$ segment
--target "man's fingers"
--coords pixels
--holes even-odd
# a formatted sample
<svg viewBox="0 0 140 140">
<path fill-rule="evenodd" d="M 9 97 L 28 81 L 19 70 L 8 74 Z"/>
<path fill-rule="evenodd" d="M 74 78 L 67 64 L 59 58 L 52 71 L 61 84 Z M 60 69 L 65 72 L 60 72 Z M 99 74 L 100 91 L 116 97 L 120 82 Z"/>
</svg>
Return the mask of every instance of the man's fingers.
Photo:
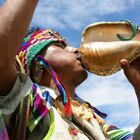
<svg viewBox="0 0 140 140">
<path fill-rule="evenodd" d="M 121 59 L 123 60 L 120 60 L 121 67 L 124 69 L 128 67 L 129 67 L 128 61 L 125 59 Z"/>
<path fill-rule="evenodd" d="M 122 59 L 120 62 L 121 67 L 123 68 L 124 72 L 127 77 L 130 75 L 131 71 L 130 65 L 129 64 L 127 60 L 126 59 Z"/>
</svg>

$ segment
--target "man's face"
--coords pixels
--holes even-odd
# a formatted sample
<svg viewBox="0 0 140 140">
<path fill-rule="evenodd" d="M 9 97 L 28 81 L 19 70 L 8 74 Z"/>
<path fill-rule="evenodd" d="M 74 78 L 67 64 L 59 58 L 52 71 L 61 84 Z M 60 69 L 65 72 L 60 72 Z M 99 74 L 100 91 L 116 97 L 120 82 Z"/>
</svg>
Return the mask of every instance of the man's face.
<svg viewBox="0 0 140 140">
<path fill-rule="evenodd" d="M 80 84 L 82 82 L 87 78 L 87 73 L 84 68 L 83 68 L 79 59 L 77 56 L 78 56 L 78 53 L 76 52 L 70 52 L 67 50 L 55 45 L 50 45 L 47 49 L 47 50 L 44 57 L 49 63 L 55 71 L 60 77 L 63 83 L 64 82 L 73 82 L 76 86 Z"/>
</svg>

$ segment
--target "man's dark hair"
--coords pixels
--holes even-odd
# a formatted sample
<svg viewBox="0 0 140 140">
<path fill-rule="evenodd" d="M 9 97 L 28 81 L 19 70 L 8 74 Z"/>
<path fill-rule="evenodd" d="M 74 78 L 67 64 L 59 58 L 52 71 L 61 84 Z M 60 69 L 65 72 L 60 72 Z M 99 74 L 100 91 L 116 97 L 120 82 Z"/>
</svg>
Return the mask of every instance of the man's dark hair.
<svg viewBox="0 0 140 140">
<path fill-rule="evenodd" d="M 25 37 L 29 36 L 30 35 L 36 31 L 37 31 L 42 28 L 38 27 L 39 26 L 32 26 L 28 31 Z"/>
</svg>

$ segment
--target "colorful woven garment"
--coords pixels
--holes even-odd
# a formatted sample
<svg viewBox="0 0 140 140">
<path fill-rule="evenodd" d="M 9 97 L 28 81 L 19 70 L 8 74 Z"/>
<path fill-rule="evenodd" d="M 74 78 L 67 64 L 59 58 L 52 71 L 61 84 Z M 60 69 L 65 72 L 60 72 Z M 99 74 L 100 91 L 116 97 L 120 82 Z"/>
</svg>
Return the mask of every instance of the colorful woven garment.
<svg viewBox="0 0 140 140">
<path fill-rule="evenodd" d="M 49 112 L 52 107 L 53 103 L 52 105 L 52 100 L 50 96 L 50 94 L 48 90 L 46 90 L 42 93 L 41 89 L 38 87 L 40 86 L 34 83 L 32 87 L 32 90 L 29 98 L 31 102 L 30 107 L 30 111 L 31 109 L 27 125 L 30 131 L 31 132 L 32 132 L 42 118 Z"/>
<path fill-rule="evenodd" d="M 28 100 L 27 107 L 28 108 L 24 111 L 23 111 L 25 106 L 24 105 L 22 101 L 24 101 L 23 99 L 20 104 L 20 109 L 15 115 L 14 113 L 16 119 L 15 126 L 12 127 L 12 131 L 16 133 L 11 133 L 9 137 L 8 132 L 6 126 L 6 125 L 3 118 L 3 115 L 0 111 L 0 140 L 8 140 L 12 137 L 13 140 L 13 136 L 14 134 L 14 139 L 26 139 L 26 128 L 28 127 L 31 133 L 38 124 L 41 119 L 51 110 L 52 106 L 52 99 L 51 99 L 49 91 L 46 89 L 42 92 L 40 88 L 37 84 L 34 83 L 32 87 L 29 91 L 28 97 L 27 95 L 26 97 L 28 98 L 23 98 Z M 19 133 L 17 132 L 16 132 L 18 127 L 22 129 Z M 23 119 L 22 113 L 22 111 L 25 115 L 27 111 L 28 112 L 27 115 L 23 116 L 25 117 Z M 24 125 L 25 123 L 25 131 L 24 129 Z M 20 123 L 21 120 L 23 123 Z M 21 137 L 24 136 L 25 136 L 25 138 Z M 15 127 L 16 125 L 17 123 L 17 127 Z M 28 121 L 25 121 L 26 120 Z"/>
<path fill-rule="evenodd" d="M 104 124 L 103 126 L 103 130 L 111 140 L 133 140 L 133 133 L 132 132 L 117 128 L 116 126 Z"/>
<path fill-rule="evenodd" d="M 52 107 L 52 102 L 49 91 L 45 90 L 42 94 L 42 92 L 38 84 L 34 83 L 32 87 L 32 90 L 30 91 L 29 98 L 31 104 L 30 111 L 31 109 L 27 125 L 30 131 L 31 132 L 32 132 L 42 118 L 49 112 Z M 48 70 L 51 74 L 54 81 L 62 98 L 62 101 L 65 107 L 64 106 L 64 111 L 67 117 L 71 117 L 72 113 L 70 102 L 70 99 L 67 91 L 62 84 L 60 79 L 59 77 L 53 70 L 46 60 L 41 56 L 37 55 L 35 59 L 35 61 L 39 62 L 41 66 L 42 66 Z"/>
</svg>

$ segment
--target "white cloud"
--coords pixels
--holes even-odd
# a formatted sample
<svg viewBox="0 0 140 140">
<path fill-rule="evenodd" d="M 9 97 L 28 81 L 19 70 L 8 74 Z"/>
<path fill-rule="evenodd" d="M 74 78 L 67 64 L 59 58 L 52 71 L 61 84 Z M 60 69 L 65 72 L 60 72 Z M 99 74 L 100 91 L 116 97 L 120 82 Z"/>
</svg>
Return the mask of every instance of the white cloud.
<svg viewBox="0 0 140 140">
<path fill-rule="evenodd" d="M 140 5 L 140 2 L 137 0 L 112 0 L 103 0 L 105 1 L 99 0 L 73 0 L 69 1 L 63 0 L 59 1 L 55 0 L 47 0 L 49 1 L 43 0 L 39 4 L 36 11 L 33 21 L 33 24 L 38 24 L 39 26 L 66 29 L 64 28 L 70 29 L 74 29 L 78 30 L 86 24 L 86 25 L 92 22 L 98 21 L 100 17 L 101 16 L 109 14 L 120 13 L 128 9 L 134 8 L 134 6 L 139 5 Z"/>
<path fill-rule="evenodd" d="M 98 3 L 97 10 L 100 12 L 98 13 L 104 15 L 114 13 L 120 13 L 124 11 L 125 10 L 132 8 L 134 8 L 135 5 L 134 4 L 135 2 L 136 4 L 137 0 L 129 0 L 131 1 L 123 0 L 124 1 L 120 0 L 113 0 L 115 1 L 110 0 L 106 0 L 103 2 L 102 2 L 99 0 Z"/>
<path fill-rule="evenodd" d="M 78 91 L 83 98 L 88 98 L 89 101 L 96 104 L 97 105 L 107 104 L 122 103 L 132 101 L 132 100 L 136 102 L 136 97 L 133 88 L 128 82 L 126 78 L 124 76 L 122 72 L 119 72 L 111 76 L 103 77 L 98 76 L 94 75 L 89 75 L 89 79 L 86 80 L 78 89 Z M 82 86 L 82 90 L 80 90 L 81 88 Z M 115 103 L 114 101 L 113 99 L 115 99 Z M 91 98 L 88 97 L 90 96 Z M 123 98 L 126 97 L 128 98 Z M 88 92 L 87 90 L 88 88 Z"/>
<path fill-rule="evenodd" d="M 103 108 L 107 108 L 106 109 L 109 114 L 107 119 L 107 123 L 110 124 L 116 125 L 117 126 L 122 129 L 128 130 L 132 130 L 131 131 L 135 129 L 137 127 L 139 120 L 139 116 L 137 112 L 138 112 L 138 108 L 136 108 L 132 101 L 130 103 L 129 101 L 126 105 L 126 103 L 122 103 L 120 104 L 103 106 Z"/>
</svg>

